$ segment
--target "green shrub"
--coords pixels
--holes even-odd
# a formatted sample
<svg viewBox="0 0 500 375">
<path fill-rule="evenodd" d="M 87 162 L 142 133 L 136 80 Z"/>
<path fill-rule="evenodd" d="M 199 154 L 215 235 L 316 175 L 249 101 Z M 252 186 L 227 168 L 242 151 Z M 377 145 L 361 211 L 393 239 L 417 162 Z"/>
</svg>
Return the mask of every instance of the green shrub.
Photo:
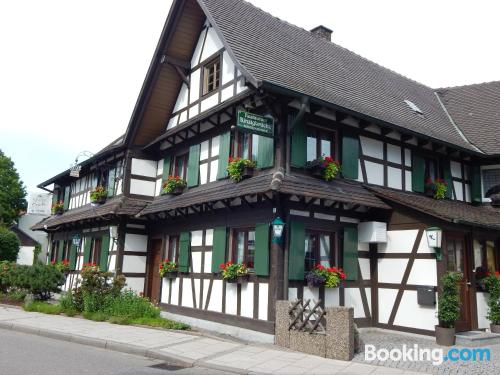
<svg viewBox="0 0 500 375">
<path fill-rule="evenodd" d="M 20 247 L 20 242 L 16 234 L 10 230 L 0 225 L 0 261 L 7 261 L 16 262 Z"/>
<path fill-rule="evenodd" d="M 491 323 L 496 325 L 500 324 L 500 275 L 498 273 L 487 277 L 486 282 L 486 286 L 489 293 L 487 304 L 488 304 L 488 311 L 487 318 Z"/>
<path fill-rule="evenodd" d="M 439 325 L 444 328 L 453 328 L 460 315 L 460 310 L 459 287 L 458 283 L 462 277 L 460 273 L 454 272 L 448 272 L 441 278 L 442 290 L 438 300 L 438 315 Z"/>
<path fill-rule="evenodd" d="M 11 287 L 15 287 L 33 295 L 35 299 L 44 300 L 49 300 L 52 294 L 60 292 L 61 288 L 65 281 L 64 274 L 51 265 L 37 264 L 31 266 L 18 265 L 12 269 L 11 278 Z"/>
<path fill-rule="evenodd" d="M 105 301 L 102 311 L 110 316 L 119 317 L 127 317 L 131 319 L 144 317 L 145 318 L 155 318 L 160 316 L 160 309 L 153 305 L 148 299 L 138 296 L 136 293 L 129 289 L 121 292 L 118 296 L 114 296 L 110 295 Z"/>
<path fill-rule="evenodd" d="M 62 311 L 62 309 L 60 305 L 51 304 L 47 302 L 38 301 L 34 301 L 34 302 L 27 304 L 23 305 L 23 309 L 26 311 L 33 312 L 37 312 L 54 315 L 60 314 Z"/>
<path fill-rule="evenodd" d="M 0 292 L 6 293 L 8 289 L 9 289 L 11 285 L 13 268 L 17 266 L 15 265 L 17 264 L 6 261 L 0 261 Z"/>
<path fill-rule="evenodd" d="M 84 266 L 81 273 L 82 279 L 81 285 L 75 293 L 75 297 L 80 298 L 79 293 L 81 293 L 81 301 L 76 302 L 77 305 L 81 305 L 82 311 L 89 312 L 96 312 L 102 310 L 104 305 L 111 299 L 120 295 L 120 293 L 125 284 L 125 277 L 121 275 L 113 277 L 113 273 L 100 271 L 97 266 Z"/>
<path fill-rule="evenodd" d="M 40 262 L 39 258 L 40 253 L 41 255 L 42 249 L 41 245 L 37 243 L 33 251 L 33 264 L 41 263 L 41 260 Z"/>
<path fill-rule="evenodd" d="M 127 317 L 119 316 L 111 316 L 108 320 L 109 322 L 113 324 L 126 325 L 130 325 L 131 323 L 131 319 Z"/>
<path fill-rule="evenodd" d="M 73 309 L 63 309 L 62 307 L 62 314 L 63 312 L 66 316 L 71 317 L 73 317 L 77 315 L 78 315 L 79 312 L 77 310 Z"/>
</svg>

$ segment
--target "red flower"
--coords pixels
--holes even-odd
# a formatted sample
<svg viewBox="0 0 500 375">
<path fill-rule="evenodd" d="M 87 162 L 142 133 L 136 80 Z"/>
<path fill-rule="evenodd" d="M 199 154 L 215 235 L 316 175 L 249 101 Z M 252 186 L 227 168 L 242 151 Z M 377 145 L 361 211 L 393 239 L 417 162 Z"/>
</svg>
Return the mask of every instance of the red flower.
<svg viewBox="0 0 500 375">
<path fill-rule="evenodd" d="M 164 267 L 162 263 L 159 267 L 161 269 L 165 268 Z"/>
<path fill-rule="evenodd" d="M 52 263 L 50 264 L 55 265 L 56 263 L 56 261 L 54 260 L 50 262 Z"/>
</svg>

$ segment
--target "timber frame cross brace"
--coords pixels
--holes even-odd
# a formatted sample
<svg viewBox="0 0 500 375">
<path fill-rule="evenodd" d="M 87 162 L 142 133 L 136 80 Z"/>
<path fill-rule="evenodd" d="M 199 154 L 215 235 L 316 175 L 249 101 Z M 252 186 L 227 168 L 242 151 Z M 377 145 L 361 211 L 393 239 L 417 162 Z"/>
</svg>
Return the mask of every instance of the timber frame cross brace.
<svg viewBox="0 0 500 375">
<path fill-rule="evenodd" d="M 190 69 L 190 65 L 189 62 L 173 57 L 166 55 L 162 55 L 160 63 L 161 61 L 162 65 L 164 63 L 168 64 L 175 68 L 175 69 L 181 78 L 188 88 L 190 87 L 189 81 L 188 77 L 186 73 Z"/>
</svg>

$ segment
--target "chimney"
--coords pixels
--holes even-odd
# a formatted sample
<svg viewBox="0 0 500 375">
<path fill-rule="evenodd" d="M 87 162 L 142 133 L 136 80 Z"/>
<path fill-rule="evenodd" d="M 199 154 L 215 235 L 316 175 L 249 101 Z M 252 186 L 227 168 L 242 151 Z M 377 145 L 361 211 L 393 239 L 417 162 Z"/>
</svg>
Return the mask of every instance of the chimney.
<svg viewBox="0 0 500 375">
<path fill-rule="evenodd" d="M 320 25 L 309 31 L 318 38 L 322 38 L 327 40 L 331 42 L 331 36 L 333 31 L 330 29 L 322 25 Z"/>
</svg>

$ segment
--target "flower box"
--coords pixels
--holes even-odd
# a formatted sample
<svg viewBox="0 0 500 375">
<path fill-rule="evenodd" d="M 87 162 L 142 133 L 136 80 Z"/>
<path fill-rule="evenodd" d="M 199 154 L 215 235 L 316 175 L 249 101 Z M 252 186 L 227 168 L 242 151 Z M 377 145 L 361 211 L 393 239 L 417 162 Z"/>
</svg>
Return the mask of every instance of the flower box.
<svg viewBox="0 0 500 375">
<path fill-rule="evenodd" d="M 254 167 L 245 167 L 242 172 L 242 178 L 244 179 L 248 178 L 253 177 L 254 173 Z"/>
<path fill-rule="evenodd" d="M 249 276 L 248 274 L 246 275 L 242 275 L 232 279 L 227 279 L 226 281 L 229 283 L 236 284 L 240 284 L 247 283 L 249 280 Z"/>
<path fill-rule="evenodd" d="M 64 203 L 62 200 L 54 203 L 53 204 L 51 208 L 51 213 L 54 215 L 59 215 L 63 214 L 64 210 Z"/>
<path fill-rule="evenodd" d="M 159 267 L 159 273 L 160 277 L 169 279 L 173 279 L 177 277 L 178 275 L 178 268 L 177 263 L 168 259 L 164 259 L 161 263 Z"/>
<path fill-rule="evenodd" d="M 221 271 L 222 278 L 229 283 L 235 283 L 239 284 L 243 283 L 248 282 L 248 269 L 246 265 L 242 263 L 234 263 L 228 260 L 228 262 L 220 264 L 219 268 Z"/>
<path fill-rule="evenodd" d="M 447 189 L 448 189 L 446 181 L 440 178 L 438 178 L 432 179 L 430 178 L 426 180 L 425 185 L 424 194 L 435 199 L 445 199 L 446 197 Z"/>
<path fill-rule="evenodd" d="M 92 205 L 95 206 L 105 203 L 108 195 L 107 191 L 103 186 L 99 185 L 98 184 L 90 193 L 90 200 Z"/>
<path fill-rule="evenodd" d="M 339 286 L 341 281 L 345 279 L 345 274 L 341 268 L 333 267 L 326 267 L 318 263 L 314 268 L 314 269 L 308 272 L 306 276 L 306 280 L 309 287 L 317 287 L 324 286 L 327 288 L 334 288 Z"/>
<path fill-rule="evenodd" d="M 64 209 L 63 208 L 59 208 L 54 210 L 54 215 L 57 215 L 58 216 L 63 214 L 64 213 Z"/>
<path fill-rule="evenodd" d="M 330 181 L 336 178 L 341 170 L 341 165 L 330 156 L 326 156 L 312 161 L 307 164 L 307 167 L 313 177 L 325 180 L 326 181 Z"/>
<path fill-rule="evenodd" d="M 496 207 L 500 207 L 500 194 L 495 194 L 490 196 L 491 202 L 491 206 Z"/>
<path fill-rule="evenodd" d="M 161 194 L 164 195 L 168 194 L 169 195 L 178 195 L 182 194 L 187 186 L 187 182 L 179 176 L 168 176 L 167 181 L 166 180 L 162 186 Z"/>
<path fill-rule="evenodd" d="M 168 279 L 174 279 L 178 277 L 178 271 L 171 271 L 169 272 L 165 272 L 162 277 Z"/>
<path fill-rule="evenodd" d="M 256 162 L 249 159 L 235 158 L 230 157 L 228 161 L 228 165 L 227 170 L 229 176 L 233 181 L 238 182 L 246 178 L 251 178 L 254 174 L 254 170 L 257 166 Z"/>
</svg>

